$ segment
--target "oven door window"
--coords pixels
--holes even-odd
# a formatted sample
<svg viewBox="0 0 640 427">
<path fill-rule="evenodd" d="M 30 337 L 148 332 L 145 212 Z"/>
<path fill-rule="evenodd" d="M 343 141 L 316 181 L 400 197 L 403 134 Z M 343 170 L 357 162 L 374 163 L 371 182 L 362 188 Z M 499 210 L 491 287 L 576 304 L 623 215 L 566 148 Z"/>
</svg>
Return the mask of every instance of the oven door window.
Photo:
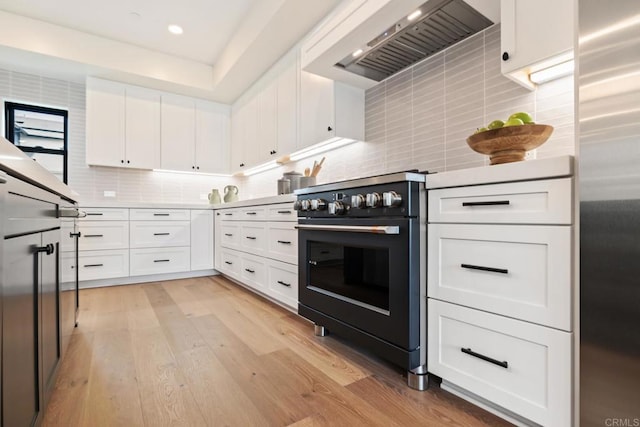
<svg viewBox="0 0 640 427">
<path fill-rule="evenodd" d="M 309 286 L 315 290 L 358 305 L 378 311 L 389 312 L 389 249 L 377 247 L 357 247 L 340 244 L 315 241 L 308 241 L 309 275 Z"/>
</svg>

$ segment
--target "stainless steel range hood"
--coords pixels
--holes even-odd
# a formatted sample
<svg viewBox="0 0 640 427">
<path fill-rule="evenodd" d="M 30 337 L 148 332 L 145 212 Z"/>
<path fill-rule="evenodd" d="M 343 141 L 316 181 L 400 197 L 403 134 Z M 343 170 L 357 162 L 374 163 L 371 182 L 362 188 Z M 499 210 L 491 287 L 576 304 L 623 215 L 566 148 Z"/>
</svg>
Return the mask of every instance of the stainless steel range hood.
<svg viewBox="0 0 640 427">
<path fill-rule="evenodd" d="M 429 0 L 410 15 L 397 22 L 385 30 L 381 34 L 341 60 L 336 66 L 376 81 L 380 81 L 417 62 L 450 46 L 490 26 L 494 23 L 482 15 L 462 0 Z"/>
<path fill-rule="evenodd" d="M 419 61 L 439 52 L 500 21 L 500 0 L 398 0 L 345 0 L 341 7 L 332 14 L 302 46 L 301 63 L 303 70 L 365 89 Z"/>
</svg>

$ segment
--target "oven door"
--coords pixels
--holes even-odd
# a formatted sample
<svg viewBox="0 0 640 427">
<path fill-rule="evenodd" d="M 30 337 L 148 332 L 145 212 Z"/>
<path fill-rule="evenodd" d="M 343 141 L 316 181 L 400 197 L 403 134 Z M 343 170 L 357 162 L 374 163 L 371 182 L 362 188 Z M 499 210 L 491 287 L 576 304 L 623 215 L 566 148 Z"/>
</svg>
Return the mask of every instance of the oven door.
<svg viewBox="0 0 640 427">
<path fill-rule="evenodd" d="M 406 350 L 413 350 L 419 346 L 420 278 L 420 252 L 418 219 L 299 219 L 299 301 L 301 314 L 307 307 Z"/>
</svg>

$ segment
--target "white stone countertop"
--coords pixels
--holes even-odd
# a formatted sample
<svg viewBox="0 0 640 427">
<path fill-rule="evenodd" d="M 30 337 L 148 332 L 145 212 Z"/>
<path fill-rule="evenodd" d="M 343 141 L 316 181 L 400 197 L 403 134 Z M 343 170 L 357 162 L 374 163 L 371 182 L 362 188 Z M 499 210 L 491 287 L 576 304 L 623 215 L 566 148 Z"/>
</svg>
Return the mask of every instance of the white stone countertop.
<svg viewBox="0 0 640 427">
<path fill-rule="evenodd" d="M 267 197 L 257 198 L 253 199 L 241 200 L 235 202 L 212 205 L 214 209 L 218 209 L 233 208 L 250 206 L 261 205 L 275 204 L 282 203 L 291 203 L 297 200 L 295 194 L 285 194 L 283 195 L 271 196 Z"/>
<path fill-rule="evenodd" d="M 283 203 L 292 202 L 296 200 L 296 196 L 292 194 L 281 195 L 242 200 L 230 203 L 213 204 L 205 203 L 174 203 L 166 202 L 162 203 L 152 202 L 127 202 L 109 201 L 81 202 L 79 205 L 80 209 L 85 208 L 138 208 L 161 209 L 220 209 L 260 205 Z"/>
</svg>

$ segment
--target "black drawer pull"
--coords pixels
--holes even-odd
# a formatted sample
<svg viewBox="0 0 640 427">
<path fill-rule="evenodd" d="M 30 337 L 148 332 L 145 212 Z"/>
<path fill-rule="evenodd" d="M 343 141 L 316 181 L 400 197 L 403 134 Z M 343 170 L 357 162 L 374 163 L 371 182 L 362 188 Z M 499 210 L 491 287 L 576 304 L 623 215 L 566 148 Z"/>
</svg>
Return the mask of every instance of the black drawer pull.
<svg viewBox="0 0 640 427">
<path fill-rule="evenodd" d="M 81 237 L 81 232 L 77 232 L 77 233 L 70 232 L 69 236 L 71 237 L 69 238 L 76 237 Z"/>
<path fill-rule="evenodd" d="M 476 357 L 483 360 L 499 366 L 504 368 L 508 368 L 508 362 L 506 361 L 499 361 L 495 359 L 489 357 L 475 352 L 473 351 L 469 348 L 461 348 L 462 352 L 471 356 Z"/>
<path fill-rule="evenodd" d="M 171 234 L 167 232 L 165 233 L 154 233 L 154 236 L 167 236 Z"/>
<path fill-rule="evenodd" d="M 257 213 L 255 212 L 246 212 L 246 215 L 257 215 Z"/>
<path fill-rule="evenodd" d="M 290 241 L 286 241 L 278 240 L 277 242 L 281 244 L 289 245 L 293 243 Z"/>
<path fill-rule="evenodd" d="M 232 237 L 234 235 L 230 233 L 225 233 L 225 236 L 230 237 Z"/>
<path fill-rule="evenodd" d="M 495 268 L 489 267 L 479 266 L 467 264 L 460 264 L 461 268 L 465 268 L 469 269 L 485 271 L 499 273 L 504 274 L 508 274 L 508 269 Z"/>
<path fill-rule="evenodd" d="M 46 245 L 41 247 L 36 247 L 35 250 L 36 253 L 46 253 L 46 255 L 50 255 L 54 253 L 55 249 L 54 245 L 50 243 Z"/>
<path fill-rule="evenodd" d="M 228 261 L 225 261 L 225 264 L 230 265 L 234 264 L 233 263 Z"/>
<path fill-rule="evenodd" d="M 462 205 L 463 207 L 478 206 L 484 206 L 505 205 L 510 205 L 510 201 L 508 200 L 502 200 L 498 201 L 494 201 L 472 202 L 463 202 Z"/>
<path fill-rule="evenodd" d="M 155 213 L 152 215 L 157 216 L 170 216 L 170 214 L 168 213 Z"/>
<path fill-rule="evenodd" d="M 85 268 L 94 267 L 101 267 L 105 265 L 101 263 L 99 264 L 88 264 L 84 265 Z"/>
<path fill-rule="evenodd" d="M 245 268 L 245 272 L 246 271 L 253 274 L 254 272 L 255 274 L 255 270 L 250 270 L 252 269 Z"/>
<path fill-rule="evenodd" d="M 101 216 L 104 214 L 102 213 L 96 213 L 88 212 L 87 211 L 86 216 Z"/>
<path fill-rule="evenodd" d="M 289 214 L 293 213 L 289 210 L 286 210 L 282 211 L 277 211 L 278 214 Z"/>
<path fill-rule="evenodd" d="M 279 281 L 279 280 L 276 282 L 282 285 L 287 287 L 291 287 L 291 284 L 283 282 L 284 281 Z"/>
<path fill-rule="evenodd" d="M 87 238 L 94 237 L 103 237 L 103 234 L 87 234 L 83 236 Z"/>
<path fill-rule="evenodd" d="M 234 214 L 232 213 L 225 213 L 226 216 L 231 216 Z"/>
<path fill-rule="evenodd" d="M 246 236 L 246 239 L 252 240 L 256 240 L 258 238 L 251 236 Z"/>
<path fill-rule="evenodd" d="M 157 260 L 154 260 L 154 263 L 166 262 L 170 262 L 170 259 L 161 259 Z"/>
</svg>

